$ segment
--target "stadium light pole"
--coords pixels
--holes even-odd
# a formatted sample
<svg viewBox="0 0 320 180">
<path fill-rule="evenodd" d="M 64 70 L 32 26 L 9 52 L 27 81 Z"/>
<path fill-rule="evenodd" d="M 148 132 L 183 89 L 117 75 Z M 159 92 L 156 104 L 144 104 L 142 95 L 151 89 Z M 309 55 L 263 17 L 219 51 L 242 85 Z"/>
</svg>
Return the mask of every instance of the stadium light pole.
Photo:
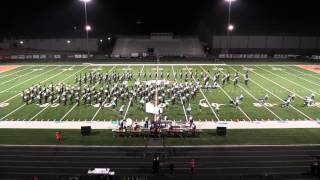
<svg viewBox="0 0 320 180">
<path fill-rule="evenodd" d="M 234 29 L 234 25 L 231 24 L 231 17 L 232 3 L 236 1 L 237 0 L 223 0 L 229 4 L 228 9 L 228 19 L 227 34 L 227 39 L 228 39 L 227 48 L 228 54 L 229 52 L 229 51 L 231 43 L 230 34 Z"/>
<path fill-rule="evenodd" d="M 90 55 L 89 46 L 89 31 L 91 30 L 91 26 L 89 25 L 88 24 L 87 6 L 87 3 L 91 2 L 91 0 L 79 0 L 84 3 L 85 15 L 85 23 L 86 39 L 86 45 L 88 57 L 88 59 Z"/>
</svg>

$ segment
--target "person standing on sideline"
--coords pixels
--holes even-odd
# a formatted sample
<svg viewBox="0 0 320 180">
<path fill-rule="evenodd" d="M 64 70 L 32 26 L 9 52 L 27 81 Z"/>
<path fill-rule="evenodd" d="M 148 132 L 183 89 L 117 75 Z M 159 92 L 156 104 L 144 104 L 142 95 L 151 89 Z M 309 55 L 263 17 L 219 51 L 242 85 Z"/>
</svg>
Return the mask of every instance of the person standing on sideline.
<svg viewBox="0 0 320 180">
<path fill-rule="evenodd" d="M 193 158 L 190 162 L 190 173 L 193 174 L 195 169 L 195 165 L 196 163 L 194 159 Z"/>
</svg>

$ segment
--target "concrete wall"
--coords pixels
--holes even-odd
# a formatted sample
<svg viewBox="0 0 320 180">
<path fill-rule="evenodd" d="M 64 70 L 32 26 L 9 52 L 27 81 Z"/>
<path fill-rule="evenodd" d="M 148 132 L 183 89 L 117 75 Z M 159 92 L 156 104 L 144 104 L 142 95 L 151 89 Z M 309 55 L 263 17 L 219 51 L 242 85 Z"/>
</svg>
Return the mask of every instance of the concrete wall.
<svg viewBox="0 0 320 180">
<path fill-rule="evenodd" d="M 10 48 L 10 44 L 8 43 L 2 42 L 4 43 L 0 43 L 0 49 L 6 49 Z"/>
<path fill-rule="evenodd" d="M 320 50 L 320 37 L 315 37 L 285 36 L 230 36 L 229 38 L 226 36 L 213 36 L 212 43 L 212 49 L 224 49 L 229 47 L 231 49 L 292 49 L 305 50 L 303 49 L 310 50 Z"/>
<path fill-rule="evenodd" d="M 87 50 L 86 39 L 76 38 L 78 39 L 69 39 L 63 38 L 65 39 L 29 39 L 9 40 L 5 40 L 5 43 L 9 43 L 11 47 L 23 48 L 28 49 L 39 50 L 43 50 L 64 51 L 85 51 Z M 94 52 L 98 51 L 98 39 L 91 38 L 88 43 L 90 52 Z M 23 41 L 23 44 L 20 44 L 20 41 Z M 70 43 L 67 42 L 70 41 Z"/>
</svg>

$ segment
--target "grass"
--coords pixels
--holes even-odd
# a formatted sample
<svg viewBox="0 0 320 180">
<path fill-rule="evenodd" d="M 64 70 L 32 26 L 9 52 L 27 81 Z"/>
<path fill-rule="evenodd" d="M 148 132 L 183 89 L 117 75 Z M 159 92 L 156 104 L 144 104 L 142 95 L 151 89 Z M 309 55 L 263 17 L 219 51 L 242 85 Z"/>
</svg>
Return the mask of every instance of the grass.
<svg viewBox="0 0 320 180">
<path fill-rule="evenodd" d="M 293 120 L 300 119 L 304 120 L 311 119 L 315 120 L 320 118 L 320 112 L 319 107 L 308 108 L 303 106 L 305 96 L 309 96 L 312 92 L 316 95 L 315 102 L 320 102 L 320 75 L 300 68 L 296 66 L 276 66 L 280 63 L 268 63 L 268 65 L 248 65 L 250 77 L 249 86 L 244 85 L 242 75 L 245 71 L 243 67 L 239 65 L 216 66 L 212 65 L 201 66 L 180 64 L 182 66 L 160 66 L 161 71 L 171 73 L 170 81 L 173 82 L 172 71 L 184 73 L 190 71 L 199 73 L 209 71 L 212 77 L 218 68 L 224 73 L 229 71 L 232 75 L 235 71 L 241 72 L 240 85 L 235 87 L 230 83 L 219 89 L 200 92 L 195 99 L 190 102 L 192 109 L 191 114 L 196 121 L 239 120 L 263 120 L 272 119 Z M 135 74 L 141 71 L 154 73 L 156 66 L 130 65 L 116 66 L 74 66 L 70 63 L 59 66 L 43 64 L 39 65 L 34 64 L 30 66 L 21 66 L 16 69 L 9 71 L 0 74 L 0 102 L 10 103 L 5 107 L 0 107 L 0 119 L 13 121 L 22 120 L 60 120 L 65 116 L 64 120 L 68 121 L 75 120 L 86 121 L 84 120 L 107 121 L 122 119 L 117 109 L 124 105 L 124 110 L 128 109 L 127 118 L 142 120 L 146 117 L 153 118 L 151 114 L 146 114 L 139 104 L 134 102 L 132 106 L 128 108 L 128 101 L 120 102 L 115 110 L 108 108 L 102 108 L 98 113 L 98 108 L 82 105 L 71 110 L 75 105 L 60 106 L 56 108 L 41 108 L 34 104 L 25 106 L 19 93 L 35 84 L 46 84 L 63 82 L 70 85 L 75 84 L 75 75 L 92 72 L 96 69 L 101 69 L 96 72 L 106 73 L 112 71 L 120 73 L 130 71 Z M 214 130 L 206 130 L 201 138 L 167 138 L 165 141 L 167 145 L 272 145 L 295 144 L 320 144 L 320 129 L 264 129 L 244 130 L 228 130 L 228 137 L 217 137 Z M 113 138 L 111 130 L 95 130 L 93 136 L 87 137 L 82 137 L 79 130 L 62 130 L 64 140 L 58 144 L 55 139 L 55 130 L 15 129 L 0 129 L 0 144 L 52 145 L 93 145 L 120 146 L 124 145 L 131 146 L 135 145 L 144 146 L 149 140 L 142 138 Z M 170 119 L 179 121 L 186 119 L 182 104 L 178 100 L 176 104 L 169 107 L 166 113 Z M 210 108 L 199 108 L 199 101 L 206 98 L 211 103 L 227 104 L 221 108 L 217 119 Z M 269 102 L 275 106 L 267 108 L 258 108 L 253 105 L 257 100 L 267 94 L 270 96 Z M 280 103 L 291 93 L 295 93 L 297 97 L 290 108 L 281 108 Z M 242 94 L 246 97 L 239 109 L 229 105 L 229 98 L 233 98 Z M 177 82 L 185 82 L 184 78 L 177 77 Z M 67 72 L 61 69 L 73 68 Z M 187 81 L 195 82 L 194 79 L 188 78 Z M 148 78 L 143 80 L 154 80 Z M 134 80 L 128 83 L 133 84 Z M 97 88 L 102 87 L 98 84 Z"/>
<path fill-rule="evenodd" d="M 214 130 L 205 130 L 204 134 L 199 138 L 166 138 L 165 142 L 167 146 L 200 145 L 278 145 L 301 144 L 320 144 L 320 129 L 249 129 L 244 129 L 242 130 L 228 130 L 228 135 L 225 137 L 217 137 Z M 80 135 L 80 130 L 62 130 L 63 139 L 60 143 L 55 140 L 55 132 L 58 130 L 50 130 L 42 129 L 44 130 L 26 129 L 0 129 L 0 144 L 17 145 L 23 144 L 26 145 L 89 145 L 118 146 L 143 146 L 148 142 L 148 138 L 113 138 L 111 130 L 94 130 L 92 136 L 84 137 Z"/>
<path fill-rule="evenodd" d="M 319 107 L 314 107 L 308 108 L 303 106 L 304 103 L 303 98 L 314 92 L 316 96 L 315 101 L 320 103 L 320 75 L 300 68 L 296 66 L 284 66 L 278 67 L 276 63 L 262 66 L 247 65 L 251 68 L 250 75 L 251 80 L 248 86 L 244 85 L 242 75 L 240 85 L 236 87 L 231 83 L 224 86 L 220 89 L 215 90 L 203 91 L 203 94 L 199 93 L 195 99 L 190 102 L 192 109 L 191 115 L 198 121 L 212 120 L 254 120 L 281 119 L 285 120 L 306 119 L 310 119 L 317 120 L 320 116 Z M 71 65 L 55 66 L 44 65 L 24 66 L 20 66 L 19 68 L 0 74 L 0 102 L 7 102 L 10 106 L 0 108 L 0 119 L 7 120 L 59 120 L 65 116 L 64 120 L 91 120 L 100 121 L 104 120 L 108 121 L 122 119 L 117 109 L 123 104 L 127 110 L 128 101 L 120 102 L 116 110 L 108 108 L 103 108 L 96 114 L 99 109 L 92 106 L 84 106 L 76 107 L 70 112 L 74 105 L 70 104 L 66 106 L 62 105 L 56 108 L 41 108 L 34 104 L 26 106 L 22 103 L 22 98 L 18 94 L 22 91 L 38 83 L 46 84 L 63 82 L 70 85 L 75 84 L 75 75 L 81 73 L 83 74 L 91 72 L 98 68 L 97 72 L 108 73 L 114 66 L 75 66 Z M 172 71 L 185 73 L 189 70 L 195 72 L 202 72 L 209 71 L 212 77 L 219 67 L 224 74 L 228 71 L 232 74 L 236 71 L 243 73 L 245 72 L 242 66 L 236 65 L 221 66 L 209 65 L 203 66 L 185 65 L 179 66 L 160 66 L 165 75 L 168 72 L 172 74 Z M 114 67 L 113 71 L 120 73 L 130 71 L 137 75 L 139 71 L 154 73 L 156 66 L 128 65 Z M 177 104 L 169 107 L 167 113 L 169 119 L 180 121 L 185 119 L 185 114 L 181 103 L 177 100 Z M 146 117 L 152 117 L 152 115 L 146 114 L 138 103 L 133 103 L 133 106 L 129 107 L 127 118 L 142 120 Z M 227 104 L 221 107 L 218 119 L 215 116 L 210 108 L 199 108 L 199 101 L 206 98 L 211 103 Z M 268 108 L 258 108 L 253 105 L 257 100 L 266 94 L 269 94 L 270 99 L 269 102 L 275 106 Z M 281 108 L 280 105 L 285 98 L 292 92 L 296 93 L 297 98 L 290 108 Z M 241 94 L 245 96 L 244 102 L 240 105 L 241 109 L 228 105 L 229 99 Z M 183 82 L 186 80 L 178 77 L 176 81 Z M 62 71 L 67 68 L 73 68 L 69 71 Z M 170 82 L 175 80 L 171 75 Z M 187 81 L 194 81 L 194 79 L 188 78 Z M 34 69 L 43 69 L 39 71 L 34 71 Z M 134 81 L 128 83 L 133 85 Z M 154 78 L 148 79 L 146 80 L 153 80 Z"/>
</svg>

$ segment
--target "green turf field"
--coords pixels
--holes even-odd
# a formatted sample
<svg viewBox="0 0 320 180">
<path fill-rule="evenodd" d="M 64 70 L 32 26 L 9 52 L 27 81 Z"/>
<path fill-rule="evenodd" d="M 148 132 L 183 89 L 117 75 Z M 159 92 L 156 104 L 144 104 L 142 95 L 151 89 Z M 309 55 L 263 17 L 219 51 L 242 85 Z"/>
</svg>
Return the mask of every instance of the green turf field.
<svg viewBox="0 0 320 180">
<path fill-rule="evenodd" d="M 320 100 L 320 74 L 315 73 L 301 68 L 297 66 L 285 65 L 287 66 L 271 65 L 252 65 L 246 66 L 250 76 L 250 81 L 248 87 L 244 84 L 243 79 L 244 67 L 239 65 L 188 65 L 182 64 L 178 66 L 165 65 L 167 66 L 159 66 L 159 70 L 165 73 L 181 72 L 185 73 L 196 72 L 210 73 L 211 78 L 217 70 L 221 70 L 222 74 L 228 71 L 232 74 L 237 70 L 240 74 L 240 84 L 236 87 L 231 82 L 219 89 L 212 89 L 208 91 L 204 89 L 199 93 L 195 99 L 190 102 L 192 109 L 191 114 L 196 121 L 241 120 L 295 120 L 299 119 L 306 120 L 316 120 L 320 118 L 320 106 L 310 107 L 304 107 L 304 98 L 312 93 L 315 93 L 315 101 L 317 105 Z M 114 72 L 124 73 L 130 71 L 134 73 L 136 77 L 139 72 L 156 73 L 157 66 L 137 65 L 109 66 L 87 65 L 80 66 L 66 65 L 43 65 L 36 65 L 20 66 L 16 69 L 0 73 L 0 102 L 3 107 L 0 107 L 0 120 L 18 121 L 19 120 L 34 121 L 38 120 L 47 121 L 105 121 L 118 120 L 122 118 L 118 110 L 123 104 L 125 107 L 125 118 L 130 118 L 136 120 L 142 120 L 146 117 L 153 117 L 152 115 L 146 114 L 139 104 L 133 102 L 133 106 L 128 106 L 129 101 L 121 102 L 118 104 L 116 109 L 108 108 L 97 108 L 93 106 L 82 105 L 78 107 L 74 104 L 62 105 L 54 108 L 50 106 L 44 107 L 40 107 L 36 104 L 26 105 L 22 102 L 21 92 L 35 84 L 46 84 L 63 82 L 70 85 L 75 84 L 75 78 L 77 74 L 82 74 L 92 72 L 99 72 L 103 73 Z M 166 112 L 169 119 L 178 121 L 186 119 L 185 107 L 179 101 L 174 105 L 170 105 Z M 211 103 L 226 104 L 220 107 L 220 112 L 216 113 L 212 108 L 199 108 L 199 102 L 202 98 Z M 289 108 L 283 108 L 279 105 L 291 93 L 296 93 L 296 99 Z M 254 103 L 268 93 L 271 107 L 255 107 Z M 245 98 L 239 109 L 229 105 L 229 100 L 242 94 Z M 189 77 L 187 79 L 183 78 L 177 77 L 177 82 L 185 82 L 185 80 L 192 82 L 197 80 Z M 175 80 L 171 74 L 169 81 L 174 82 Z M 148 80 L 155 80 L 154 76 Z M 133 85 L 134 81 L 128 83 Z M 97 88 L 101 87 L 100 83 Z"/>
<path fill-rule="evenodd" d="M 205 130 L 201 137 L 197 138 L 165 138 L 164 142 L 166 146 L 184 146 L 207 145 L 289 145 L 296 144 L 294 145 L 303 144 L 319 144 L 320 140 L 320 133 L 319 129 L 243 129 L 237 130 L 233 129 L 228 131 L 228 135 L 226 137 L 216 136 L 215 130 Z M 115 146 L 143 146 L 148 145 L 149 138 L 113 138 L 111 130 L 94 130 L 91 136 L 80 136 L 80 130 L 61 130 L 63 138 L 61 142 L 55 141 L 55 134 L 56 130 L 38 129 L 1 129 L 0 134 L 0 144 L 15 145 L 92 145 Z"/>
</svg>

